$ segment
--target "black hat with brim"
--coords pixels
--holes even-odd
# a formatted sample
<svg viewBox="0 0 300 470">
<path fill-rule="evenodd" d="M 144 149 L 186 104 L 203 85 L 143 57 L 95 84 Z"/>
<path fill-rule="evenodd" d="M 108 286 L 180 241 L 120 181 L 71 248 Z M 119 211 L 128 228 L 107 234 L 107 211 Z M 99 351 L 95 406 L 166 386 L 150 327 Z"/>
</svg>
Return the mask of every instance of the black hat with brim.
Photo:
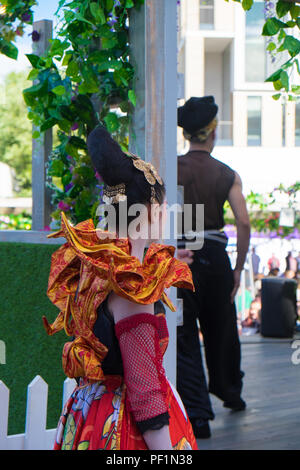
<svg viewBox="0 0 300 470">
<path fill-rule="evenodd" d="M 189 133 L 192 134 L 205 127 L 214 119 L 218 111 L 218 107 L 215 103 L 214 96 L 205 96 L 200 98 L 198 97 L 192 97 L 182 106 L 178 108 L 178 126 L 181 127 Z"/>
</svg>

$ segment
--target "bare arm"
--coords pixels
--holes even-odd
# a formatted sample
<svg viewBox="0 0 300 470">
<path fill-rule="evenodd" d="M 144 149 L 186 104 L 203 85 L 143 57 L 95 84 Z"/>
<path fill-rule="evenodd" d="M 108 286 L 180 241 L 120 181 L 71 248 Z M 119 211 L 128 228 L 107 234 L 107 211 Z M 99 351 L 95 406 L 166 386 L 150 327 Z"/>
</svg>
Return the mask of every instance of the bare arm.
<svg viewBox="0 0 300 470">
<path fill-rule="evenodd" d="M 250 222 L 245 199 L 242 192 L 242 182 L 240 176 L 235 172 L 235 179 L 228 196 L 228 201 L 234 214 L 237 230 L 237 256 L 236 265 L 234 269 L 234 288 L 231 295 L 231 301 L 233 302 L 240 283 L 240 274 L 243 268 L 249 247 L 250 235 Z"/>
</svg>

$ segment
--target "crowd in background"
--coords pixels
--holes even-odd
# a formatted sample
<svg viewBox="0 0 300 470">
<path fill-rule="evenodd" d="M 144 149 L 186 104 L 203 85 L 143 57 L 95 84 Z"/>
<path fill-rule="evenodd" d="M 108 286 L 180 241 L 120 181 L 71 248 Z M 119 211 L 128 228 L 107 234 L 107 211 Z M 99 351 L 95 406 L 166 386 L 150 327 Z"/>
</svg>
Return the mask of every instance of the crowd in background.
<svg viewBox="0 0 300 470">
<path fill-rule="evenodd" d="M 262 263 L 260 256 L 256 253 L 256 248 L 252 247 L 250 252 L 253 277 L 253 288 L 251 289 L 248 283 L 244 289 L 239 289 L 236 301 L 239 330 L 240 334 L 247 335 L 256 334 L 260 332 L 261 316 L 261 279 L 267 277 L 276 277 L 289 279 L 293 279 L 297 282 L 298 294 L 298 300 L 297 304 L 298 312 L 298 320 L 296 329 L 300 331 L 300 252 L 296 253 L 290 250 L 286 256 L 284 265 L 275 252 L 272 252 L 266 263 Z M 234 257 L 234 253 L 229 251 L 229 255 L 233 263 Z"/>
</svg>

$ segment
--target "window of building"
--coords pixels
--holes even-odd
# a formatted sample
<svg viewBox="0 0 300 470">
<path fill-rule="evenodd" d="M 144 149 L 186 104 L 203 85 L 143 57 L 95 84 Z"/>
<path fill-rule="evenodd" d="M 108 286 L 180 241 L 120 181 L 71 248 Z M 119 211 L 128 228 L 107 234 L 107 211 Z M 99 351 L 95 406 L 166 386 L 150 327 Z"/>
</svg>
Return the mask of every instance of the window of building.
<svg viewBox="0 0 300 470">
<path fill-rule="evenodd" d="M 262 102 L 261 97 L 257 96 L 249 96 L 247 100 L 248 114 L 248 146 L 261 146 L 261 112 Z"/>
<path fill-rule="evenodd" d="M 246 49 L 245 60 L 245 78 L 247 82 L 263 82 L 266 77 L 266 56 L 265 39 L 261 34 L 265 20 L 264 15 L 264 1 L 255 1 L 251 9 L 246 12 L 246 32 L 245 45 Z"/>
<path fill-rule="evenodd" d="M 297 102 L 296 104 L 296 108 L 295 125 L 295 146 L 300 146 L 300 102 Z"/>
<path fill-rule="evenodd" d="M 214 29 L 214 0 L 200 0 L 200 29 Z"/>
</svg>

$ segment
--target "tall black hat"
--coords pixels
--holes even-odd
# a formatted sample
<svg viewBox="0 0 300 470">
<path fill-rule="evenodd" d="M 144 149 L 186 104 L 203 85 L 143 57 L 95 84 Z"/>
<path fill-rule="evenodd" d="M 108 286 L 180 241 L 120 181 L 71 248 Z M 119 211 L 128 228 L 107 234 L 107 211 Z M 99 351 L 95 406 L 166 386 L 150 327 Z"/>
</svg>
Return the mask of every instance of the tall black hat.
<svg viewBox="0 0 300 470">
<path fill-rule="evenodd" d="M 215 117 L 218 111 L 218 107 L 215 103 L 214 96 L 205 96 L 200 98 L 196 97 L 192 97 L 182 106 L 178 108 L 178 126 L 181 127 L 190 134 L 193 134 L 203 128 L 207 126 Z"/>
</svg>

